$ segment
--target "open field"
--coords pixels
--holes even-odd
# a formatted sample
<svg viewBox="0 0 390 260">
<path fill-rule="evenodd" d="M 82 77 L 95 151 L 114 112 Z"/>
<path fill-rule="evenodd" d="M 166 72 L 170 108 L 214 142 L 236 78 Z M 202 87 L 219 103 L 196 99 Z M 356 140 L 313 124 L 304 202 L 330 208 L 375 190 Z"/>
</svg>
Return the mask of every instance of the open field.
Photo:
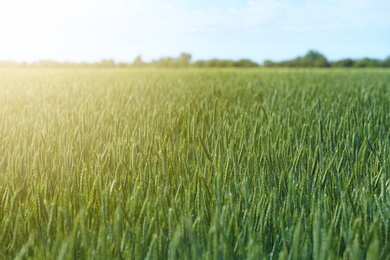
<svg viewBox="0 0 390 260">
<path fill-rule="evenodd" d="M 271 70 L 263 69 L 189 70 L 61 69 L 0 69 L 0 259 L 12 259 L 16 257 L 39 259 L 63 258 L 118 259 L 166 258 L 189 259 L 258 259 L 269 258 L 356 259 L 363 258 L 380 259 L 390 255 L 390 70 Z"/>
</svg>

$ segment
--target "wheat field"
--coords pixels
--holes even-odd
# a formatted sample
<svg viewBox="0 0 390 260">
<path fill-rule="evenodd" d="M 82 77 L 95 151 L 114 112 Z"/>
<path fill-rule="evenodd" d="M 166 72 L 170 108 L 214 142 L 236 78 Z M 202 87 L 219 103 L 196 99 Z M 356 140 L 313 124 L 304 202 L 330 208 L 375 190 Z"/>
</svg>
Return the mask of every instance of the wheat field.
<svg viewBox="0 0 390 260">
<path fill-rule="evenodd" d="M 390 255 L 390 72 L 384 69 L 337 70 L 333 69 L 118 69 L 42 69 L 0 69 L 0 259 L 7 259 L 325 259 L 384 259 Z"/>
</svg>

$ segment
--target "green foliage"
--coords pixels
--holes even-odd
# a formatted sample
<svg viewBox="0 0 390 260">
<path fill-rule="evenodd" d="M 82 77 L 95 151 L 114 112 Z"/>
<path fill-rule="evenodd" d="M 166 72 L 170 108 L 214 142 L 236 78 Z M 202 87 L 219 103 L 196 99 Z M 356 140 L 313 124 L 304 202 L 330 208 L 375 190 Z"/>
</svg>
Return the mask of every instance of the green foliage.
<svg viewBox="0 0 390 260">
<path fill-rule="evenodd" d="M 258 67 L 260 66 L 256 63 L 248 59 L 242 59 L 234 63 L 234 67 L 247 67 L 245 68 L 254 67 Z"/>
<path fill-rule="evenodd" d="M 343 59 L 338 61 L 332 62 L 331 61 L 331 66 L 334 67 L 353 67 L 354 63 L 354 60 L 347 58 L 349 59 Z"/>
<path fill-rule="evenodd" d="M 312 259 L 384 259 L 390 254 L 389 233 L 390 199 L 390 137 L 389 126 L 390 73 L 385 70 L 249 70 L 227 69 L 223 70 L 85 69 L 80 70 L 38 69 L 0 69 L 0 227 L 0 259 L 69 259 L 141 259 L 145 258 L 200 259 L 266 259 L 271 258 Z"/>
<path fill-rule="evenodd" d="M 231 60 L 223 60 L 213 59 L 205 61 L 200 60 L 200 61 L 191 62 L 192 57 L 190 53 L 183 52 L 177 58 L 169 57 L 163 57 L 157 60 L 153 60 L 152 62 L 144 62 L 139 54 L 132 63 L 120 62 L 116 62 L 112 59 L 107 59 L 94 63 L 77 63 L 67 62 L 45 61 L 41 61 L 33 63 L 20 63 L 8 61 L 0 61 L 0 68 L 21 68 L 28 67 L 51 68 L 119 68 L 139 68 L 143 67 L 156 68 L 176 68 L 199 67 L 197 68 L 206 67 L 237 67 L 248 68 L 259 67 L 258 64 L 248 59 L 242 59 L 237 61 Z"/>
<path fill-rule="evenodd" d="M 142 58 L 140 55 L 136 57 L 132 64 L 132 66 L 136 67 L 140 67 L 144 66 L 144 61 L 143 63 Z"/>
<path fill-rule="evenodd" d="M 256 63 L 248 59 L 242 59 L 238 61 L 229 60 L 225 60 L 211 59 L 212 60 L 202 61 L 197 61 L 192 64 L 193 67 L 201 67 L 214 68 L 212 67 L 219 68 L 231 68 L 235 67 L 240 68 L 251 68 L 258 67 L 260 66 Z"/>
<path fill-rule="evenodd" d="M 386 58 L 383 63 L 383 67 L 385 67 L 390 68 L 390 56 Z"/>
<path fill-rule="evenodd" d="M 311 50 L 303 57 L 298 57 L 291 60 L 287 60 L 279 62 L 274 62 L 270 60 L 265 60 L 263 64 L 264 67 L 299 67 L 308 68 L 306 67 L 319 68 L 334 67 L 339 68 L 344 67 L 367 68 L 371 68 L 390 67 L 389 58 L 382 60 L 375 59 L 365 58 L 358 60 L 349 59 L 349 58 L 336 61 L 329 62 L 324 55 L 316 51 Z"/>
<path fill-rule="evenodd" d="M 125 68 L 138 68 L 142 67 L 155 68 L 185 68 L 189 67 L 200 68 L 235 68 L 253 68 L 261 66 L 257 63 L 248 59 L 234 60 L 226 60 L 216 59 L 191 61 L 192 57 L 189 53 L 183 52 L 177 58 L 169 57 L 163 57 L 157 60 L 153 60 L 152 62 L 143 62 L 141 56 L 137 56 L 132 63 L 122 62 L 116 62 L 112 59 L 107 59 L 94 63 L 90 63 L 80 62 L 82 63 L 67 62 L 45 61 L 45 60 L 33 63 L 22 63 L 7 61 L 0 61 L 0 68 L 23 68 L 28 67 L 51 68 Z M 274 62 L 270 60 L 265 60 L 262 65 L 269 68 L 274 67 L 309 68 L 324 68 L 331 67 L 340 68 L 344 67 L 367 68 L 386 68 L 390 67 L 390 56 L 384 60 L 365 58 L 358 60 L 349 59 L 349 58 L 336 61 L 328 61 L 324 55 L 311 49 L 305 56 L 279 62 Z"/>
<path fill-rule="evenodd" d="M 267 67 L 329 67 L 330 65 L 325 56 L 318 52 L 313 50 L 311 50 L 303 57 L 298 57 L 292 60 L 288 60 L 280 62 L 273 62 L 269 60 L 264 61 L 264 66 Z"/>
<path fill-rule="evenodd" d="M 179 57 L 178 62 L 180 67 L 186 67 L 190 65 L 191 59 L 192 58 L 191 54 L 187 53 L 181 53 Z"/>
<path fill-rule="evenodd" d="M 354 67 L 362 67 L 360 68 L 369 67 L 382 67 L 382 61 L 376 59 L 364 58 L 355 62 L 354 63 Z"/>
</svg>

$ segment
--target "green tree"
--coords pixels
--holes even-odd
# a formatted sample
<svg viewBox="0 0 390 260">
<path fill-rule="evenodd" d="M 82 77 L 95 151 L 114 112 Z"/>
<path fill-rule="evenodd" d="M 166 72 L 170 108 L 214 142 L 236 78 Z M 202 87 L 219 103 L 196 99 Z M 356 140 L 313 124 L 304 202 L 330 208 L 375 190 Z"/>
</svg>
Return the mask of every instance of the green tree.
<svg viewBox="0 0 390 260">
<path fill-rule="evenodd" d="M 114 67 L 116 65 L 114 60 L 112 59 L 103 59 L 102 61 L 96 64 L 99 67 Z"/>
<path fill-rule="evenodd" d="M 143 63 L 141 55 L 138 55 L 134 60 L 132 64 L 134 67 L 141 67 L 144 65 L 144 61 Z"/>
<path fill-rule="evenodd" d="M 185 67 L 190 65 L 191 59 L 192 58 L 191 54 L 183 52 L 184 53 L 181 53 L 178 59 L 178 63 L 179 67 Z"/>
<path fill-rule="evenodd" d="M 324 55 L 314 50 L 309 50 L 309 52 L 305 55 L 303 59 L 303 63 L 309 67 L 329 67 L 329 63 Z"/>
<path fill-rule="evenodd" d="M 354 60 L 347 58 L 348 59 L 344 59 L 337 61 L 331 62 L 331 66 L 334 67 L 353 67 L 354 63 Z"/>
<path fill-rule="evenodd" d="M 390 67 L 390 56 L 388 56 L 383 62 L 383 67 Z"/>
<path fill-rule="evenodd" d="M 234 66 L 237 67 L 259 67 L 259 64 L 248 59 L 242 59 L 236 62 L 234 62 Z"/>
<path fill-rule="evenodd" d="M 291 60 L 287 60 L 279 62 L 274 62 L 270 60 L 266 60 L 264 63 L 264 66 L 269 67 L 329 67 L 330 65 L 325 56 L 322 54 L 318 52 L 313 50 L 309 50 L 307 54 L 305 56 L 301 57 L 297 57 Z"/>
<path fill-rule="evenodd" d="M 277 63 L 274 62 L 270 60 L 266 60 L 263 62 L 263 66 L 266 67 L 273 67 L 277 66 Z"/>
<path fill-rule="evenodd" d="M 203 60 L 198 60 L 200 61 L 196 61 L 193 63 L 192 64 L 193 67 L 197 67 L 202 68 L 200 67 L 205 67 L 205 63 L 207 63 Z"/>
<path fill-rule="evenodd" d="M 364 59 L 358 60 L 354 63 L 354 67 L 364 68 L 367 67 L 382 67 L 382 63 L 383 64 L 380 60 L 367 58 L 362 58 Z"/>
</svg>

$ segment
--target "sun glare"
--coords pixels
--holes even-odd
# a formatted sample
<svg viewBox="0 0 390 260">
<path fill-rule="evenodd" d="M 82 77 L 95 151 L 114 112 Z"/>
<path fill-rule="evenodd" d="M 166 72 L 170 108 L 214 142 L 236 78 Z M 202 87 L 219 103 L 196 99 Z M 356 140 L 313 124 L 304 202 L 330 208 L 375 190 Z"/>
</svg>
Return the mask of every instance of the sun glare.
<svg viewBox="0 0 390 260">
<path fill-rule="evenodd" d="M 62 47 L 60 39 L 66 34 L 65 30 L 72 24 L 72 15 L 69 11 L 71 6 L 62 1 L 58 2 L 43 0 L 34 1 L 23 0 L 19 1 L 3 1 L 0 5 L 0 28 L 1 36 L 0 48 L 1 46 L 0 59 L 33 60 L 44 58 L 46 53 L 53 49 L 55 42 L 57 50 Z"/>
<path fill-rule="evenodd" d="M 20 59 L 24 57 L 28 58 L 34 56 L 34 51 L 38 47 L 36 43 L 38 39 L 42 39 L 43 36 L 41 32 L 45 24 L 45 20 L 48 18 L 44 7 L 47 1 L 3 1 L 0 8 L 0 21 L 1 41 L 0 46 L 4 47 L 2 55 L 10 59 Z"/>
</svg>

